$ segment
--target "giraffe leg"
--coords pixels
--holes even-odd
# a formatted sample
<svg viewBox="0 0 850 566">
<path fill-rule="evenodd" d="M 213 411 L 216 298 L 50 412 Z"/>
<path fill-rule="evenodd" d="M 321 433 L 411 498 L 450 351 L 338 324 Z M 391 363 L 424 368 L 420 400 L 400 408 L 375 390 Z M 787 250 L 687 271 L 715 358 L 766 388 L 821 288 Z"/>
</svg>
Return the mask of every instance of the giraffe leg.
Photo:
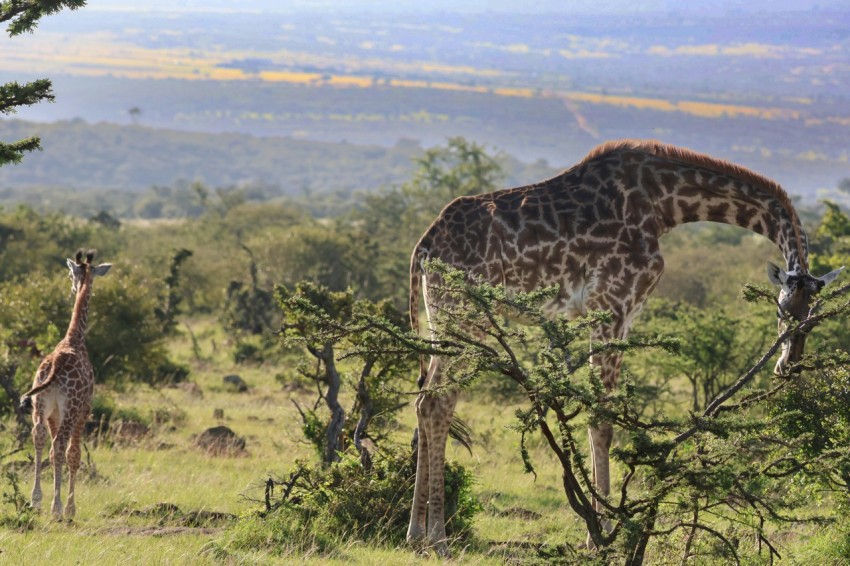
<svg viewBox="0 0 850 566">
<path fill-rule="evenodd" d="M 85 423 L 85 419 L 79 419 L 76 426 L 73 430 L 67 450 L 67 459 L 69 474 L 68 499 L 65 506 L 64 513 L 65 519 L 70 522 L 74 519 L 76 509 L 75 506 L 75 487 L 76 477 L 81 461 L 81 439 L 83 428 Z M 86 410 L 85 414 L 89 413 Z"/>
<path fill-rule="evenodd" d="M 52 461 L 54 472 L 54 495 L 51 510 L 54 520 L 61 521 L 63 514 L 61 496 L 60 497 L 62 478 L 62 468 L 65 462 L 67 448 L 69 439 L 71 435 L 71 419 L 66 418 L 61 421 L 59 429 L 56 435 L 53 439 L 51 450 Z"/>
<path fill-rule="evenodd" d="M 426 520 L 429 509 L 429 495 L 431 487 L 430 460 L 430 449 L 431 439 L 429 433 L 430 404 L 428 400 L 431 396 L 424 390 L 419 394 L 415 403 L 418 431 L 417 464 L 413 500 L 407 538 L 408 542 L 415 544 L 423 542 L 426 537 Z M 432 383 L 434 376 L 438 374 L 440 363 L 438 357 L 431 357 L 425 381 L 420 387 L 424 387 Z"/>
<path fill-rule="evenodd" d="M 52 445 L 53 439 L 57 436 L 59 428 L 59 419 L 58 414 L 54 413 L 49 417 L 47 418 L 47 422 L 49 434 L 51 439 L 51 449 L 49 452 L 49 461 L 52 467 L 53 463 L 53 452 Z"/>
<path fill-rule="evenodd" d="M 609 423 L 602 423 L 597 427 L 589 427 L 589 433 L 593 484 L 599 494 L 607 498 L 610 492 L 609 454 L 613 436 L 613 426 Z M 604 506 L 594 497 L 593 508 L 601 515 L 604 511 Z M 602 523 L 603 530 L 610 531 L 611 527 L 610 521 L 606 519 Z M 588 534 L 588 547 L 595 547 Z"/>
<path fill-rule="evenodd" d="M 438 395 L 430 395 L 423 402 L 429 415 L 427 422 L 429 483 L 428 506 L 428 533 L 427 538 L 428 546 L 434 549 L 439 556 L 448 556 L 448 549 L 444 511 L 445 501 L 445 455 L 447 438 L 457 398 L 457 393 L 449 391 Z"/>
<path fill-rule="evenodd" d="M 613 427 L 611 423 L 604 422 L 595 427 L 588 427 L 591 460 L 592 478 L 595 491 L 606 500 L 610 493 L 610 449 L 613 437 Z M 607 392 L 616 386 L 619 375 L 622 359 L 622 355 L 607 355 L 590 361 L 600 367 L 600 376 Z M 593 501 L 593 508 L 600 516 L 604 515 L 604 505 L 594 496 Z M 603 518 L 601 524 L 603 530 L 609 533 L 612 527 L 610 520 Z M 588 531 L 587 540 L 587 547 L 592 549 L 596 547 Z"/>
<path fill-rule="evenodd" d="M 429 477 L 428 436 L 421 409 L 421 403 L 426 394 L 420 392 L 415 404 L 418 426 L 417 466 L 412 507 L 409 526 L 406 538 L 409 544 L 417 545 L 425 539 L 426 519 L 428 505 Z"/>
<path fill-rule="evenodd" d="M 37 511 L 40 511 L 42 500 L 41 478 L 42 464 L 42 452 L 45 446 L 47 434 L 42 415 L 36 410 L 33 415 L 34 425 L 32 432 L 33 441 L 35 449 L 35 472 L 34 485 L 31 496 L 31 507 Z"/>
<path fill-rule="evenodd" d="M 446 442 L 457 396 L 453 391 L 431 394 L 427 391 L 422 391 L 415 402 L 419 427 L 419 440 L 416 482 L 408 536 L 408 541 L 417 542 L 427 538 L 427 546 L 434 549 L 439 555 L 444 556 L 448 554 L 444 512 L 445 489 L 444 482 Z M 432 356 L 425 387 L 439 385 L 441 381 L 440 360 Z"/>
</svg>

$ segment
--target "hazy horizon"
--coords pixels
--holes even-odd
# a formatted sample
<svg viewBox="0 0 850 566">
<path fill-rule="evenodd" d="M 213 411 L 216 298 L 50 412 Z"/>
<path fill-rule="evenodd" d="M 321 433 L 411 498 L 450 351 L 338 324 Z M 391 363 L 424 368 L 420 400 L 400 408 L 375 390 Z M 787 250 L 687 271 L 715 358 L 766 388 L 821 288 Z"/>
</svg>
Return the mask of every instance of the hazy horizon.
<svg viewBox="0 0 850 566">
<path fill-rule="evenodd" d="M 612 0 L 563 3 L 545 0 L 529 8 L 509 1 L 452 3 L 444 0 L 424 4 L 403 0 L 388 7 L 374 0 L 288 2 L 201 0 L 168 1 L 92 0 L 83 9 L 45 18 L 34 34 L 0 41 L 0 81 L 27 80 L 48 76 L 54 81 L 57 102 L 22 109 L 12 117 L 38 122 L 82 120 L 208 134 L 233 133 L 298 140 L 394 147 L 401 140 L 414 140 L 427 148 L 458 135 L 497 148 L 531 164 L 542 158 L 557 167 L 568 166 L 596 144 L 611 138 L 655 138 L 725 158 L 777 178 L 812 198 L 850 174 L 850 8 L 839 2 L 752 1 L 744 5 L 726 0 L 686 4 L 663 0 L 638 3 Z M 48 138 L 60 129 L 51 129 L 42 154 L 28 158 L 32 168 L 46 161 L 39 175 L 3 171 L 0 182 L 61 182 L 63 177 Z M 172 164 L 175 177 L 201 174 Z M 135 175 L 134 187 L 160 175 Z"/>
</svg>

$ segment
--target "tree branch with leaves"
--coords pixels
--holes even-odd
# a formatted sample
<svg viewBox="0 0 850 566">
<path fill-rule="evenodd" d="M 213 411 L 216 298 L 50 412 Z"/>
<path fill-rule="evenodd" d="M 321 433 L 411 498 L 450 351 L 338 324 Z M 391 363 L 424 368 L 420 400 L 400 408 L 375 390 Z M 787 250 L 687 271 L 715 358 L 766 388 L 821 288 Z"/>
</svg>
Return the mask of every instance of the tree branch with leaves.
<svg viewBox="0 0 850 566">
<path fill-rule="evenodd" d="M 65 8 L 73 10 L 85 5 L 85 0 L 0 0 L 0 23 L 8 23 L 6 29 L 10 37 L 33 31 L 42 17 L 56 13 Z M 14 113 L 16 108 L 35 104 L 46 100 L 52 102 L 55 98 L 52 89 L 52 82 L 48 79 L 40 79 L 23 84 L 12 82 L 0 85 L 0 114 L 7 115 Z M 0 166 L 21 161 L 25 153 L 41 149 L 40 138 L 30 137 L 12 142 L 0 142 Z"/>
<path fill-rule="evenodd" d="M 535 471 L 527 444 L 529 436 L 540 433 L 561 467 L 563 489 L 569 506 L 583 519 L 599 558 L 611 563 L 642 564 L 653 541 L 666 542 L 655 546 L 685 557 L 712 551 L 715 558 L 739 562 L 744 552 L 736 541 L 747 531 L 770 559 L 779 556 L 779 546 L 772 542 L 770 525 L 793 522 L 823 522 L 831 518 L 809 510 L 796 482 L 828 481 L 845 486 L 850 462 L 837 443 L 847 440 L 844 427 L 850 420 L 850 411 L 821 400 L 820 409 L 839 421 L 831 433 L 832 442 L 815 451 L 811 449 L 812 434 L 792 435 L 788 423 L 799 422 L 782 409 L 803 374 L 826 384 L 832 371 L 849 379 L 850 361 L 845 353 L 815 353 L 803 358 L 787 377 L 773 377 L 767 389 L 757 388 L 755 378 L 792 333 L 807 332 L 825 320 L 845 319 L 850 311 L 850 284 L 820 297 L 806 320 L 787 325 L 787 330 L 765 349 L 765 353 L 736 379 L 724 380 L 722 389 L 698 412 L 676 417 L 642 417 L 633 382 L 626 378 L 616 389 L 606 390 L 588 359 L 597 354 L 655 348 L 676 352 L 682 342 L 660 336 L 636 336 L 626 340 L 586 345 L 591 328 L 610 320 L 608 313 L 591 313 L 577 320 L 545 317 L 543 306 L 557 294 L 557 288 L 511 294 L 500 287 L 477 281 L 436 261 L 428 267 L 440 275 L 441 284 L 430 291 L 448 299 L 432 315 L 437 327 L 437 341 L 405 342 L 422 352 L 440 352 L 452 381 L 444 387 L 464 387 L 482 375 L 499 375 L 513 380 L 526 392 L 528 407 L 517 411 L 515 429 L 520 435 L 520 455 L 527 472 Z M 623 472 L 620 488 L 606 497 L 595 489 L 585 453 L 586 426 L 600 421 L 614 424 L 621 440 L 611 455 Z M 748 286 L 747 299 L 776 301 L 771 292 Z M 508 320 L 524 320 L 525 326 L 509 325 Z"/>
</svg>

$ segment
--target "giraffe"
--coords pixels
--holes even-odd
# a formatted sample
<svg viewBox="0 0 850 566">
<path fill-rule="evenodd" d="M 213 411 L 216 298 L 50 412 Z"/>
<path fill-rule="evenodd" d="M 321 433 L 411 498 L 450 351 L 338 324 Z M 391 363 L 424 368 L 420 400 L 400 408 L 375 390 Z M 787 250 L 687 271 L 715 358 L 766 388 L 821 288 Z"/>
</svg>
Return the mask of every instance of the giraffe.
<svg viewBox="0 0 850 566">
<path fill-rule="evenodd" d="M 36 372 L 33 387 L 21 397 L 21 408 L 32 411 L 34 426 L 32 432 L 35 450 L 35 478 L 31 498 L 32 507 L 37 510 L 41 508 L 42 492 L 40 482 L 42 463 L 41 458 L 46 438 L 45 420 L 52 439 L 50 458 L 54 471 L 54 495 L 51 511 L 55 520 L 62 521 L 63 513 L 60 491 L 63 465 L 67 456 L 69 475 L 68 499 L 63 516 L 70 522 L 75 515 L 75 483 L 81 457 L 80 445 L 83 428 L 91 410 L 94 382 L 93 371 L 85 344 L 88 309 L 94 277 L 106 275 L 112 264 L 91 265 L 95 255 L 94 249 L 85 253 L 85 262 L 81 250 L 76 253 L 75 260 L 67 259 L 75 302 L 69 327 L 64 337 L 50 354 L 45 357 Z"/>
<path fill-rule="evenodd" d="M 573 167 L 552 178 L 536 184 L 480 195 L 459 197 L 447 205 L 414 247 L 410 267 L 410 321 L 414 331 L 419 332 L 418 309 L 422 291 L 431 334 L 435 333 L 430 314 L 440 304 L 439 275 L 423 270 L 423 260 L 435 258 L 485 281 L 526 292 L 542 286 L 559 285 L 559 293 L 545 308 L 547 315 L 581 316 L 592 310 L 610 310 L 614 320 L 593 330 L 592 341 L 623 339 L 665 269 L 658 239 L 677 225 L 697 221 L 711 221 L 741 226 L 770 239 L 780 248 L 786 261 L 785 269 L 768 263 L 768 279 L 781 287 L 778 301 L 781 309 L 800 321 L 806 317 L 811 297 L 837 276 L 840 269 L 817 279 L 808 273 L 807 239 L 791 200 L 779 184 L 746 168 L 686 149 L 651 141 L 623 140 L 601 144 Z M 439 357 L 433 356 L 427 366 L 420 360 L 419 394 L 415 403 L 419 435 L 416 480 L 407 540 L 414 545 L 423 543 L 440 554 L 448 553 L 444 517 L 444 469 L 446 440 L 458 393 L 427 394 L 445 382 Z M 591 471 L 596 491 L 604 497 L 610 493 L 609 454 L 613 433 L 611 423 L 589 427 Z M 616 386 L 623 355 L 609 354 L 592 358 L 608 391 Z M 783 373 L 801 357 L 806 334 L 796 333 L 784 345 L 774 372 Z M 597 511 L 603 510 L 599 501 L 593 501 Z"/>
</svg>

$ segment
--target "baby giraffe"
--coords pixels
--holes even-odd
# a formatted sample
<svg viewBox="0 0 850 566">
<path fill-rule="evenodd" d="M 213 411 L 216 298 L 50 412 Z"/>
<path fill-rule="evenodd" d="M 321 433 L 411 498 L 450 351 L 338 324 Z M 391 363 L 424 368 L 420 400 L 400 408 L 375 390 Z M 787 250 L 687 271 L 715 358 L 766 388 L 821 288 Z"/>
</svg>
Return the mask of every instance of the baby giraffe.
<svg viewBox="0 0 850 566">
<path fill-rule="evenodd" d="M 96 252 L 92 250 L 85 253 L 81 250 L 76 253 L 76 260 L 67 259 L 75 302 L 72 317 L 66 334 L 51 354 L 46 356 L 36 372 L 33 388 L 21 397 L 21 408 L 32 411 L 34 426 L 32 433 L 35 449 L 35 480 L 32 495 L 32 507 L 37 510 L 41 508 L 42 494 L 40 480 L 42 463 L 41 459 L 48 427 L 52 440 L 50 458 L 54 471 L 54 496 L 51 510 L 55 520 L 62 521 L 63 512 L 60 494 L 63 464 L 67 456 L 69 472 L 69 493 L 64 515 L 67 520 L 72 521 L 75 514 L 75 481 L 81 458 L 80 443 L 84 425 L 90 413 L 93 393 L 94 375 L 85 344 L 85 336 L 88 308 L 94 276 L 103 276 L 109 271 L 111 264 L 91 265 Z"/>
</svg>

